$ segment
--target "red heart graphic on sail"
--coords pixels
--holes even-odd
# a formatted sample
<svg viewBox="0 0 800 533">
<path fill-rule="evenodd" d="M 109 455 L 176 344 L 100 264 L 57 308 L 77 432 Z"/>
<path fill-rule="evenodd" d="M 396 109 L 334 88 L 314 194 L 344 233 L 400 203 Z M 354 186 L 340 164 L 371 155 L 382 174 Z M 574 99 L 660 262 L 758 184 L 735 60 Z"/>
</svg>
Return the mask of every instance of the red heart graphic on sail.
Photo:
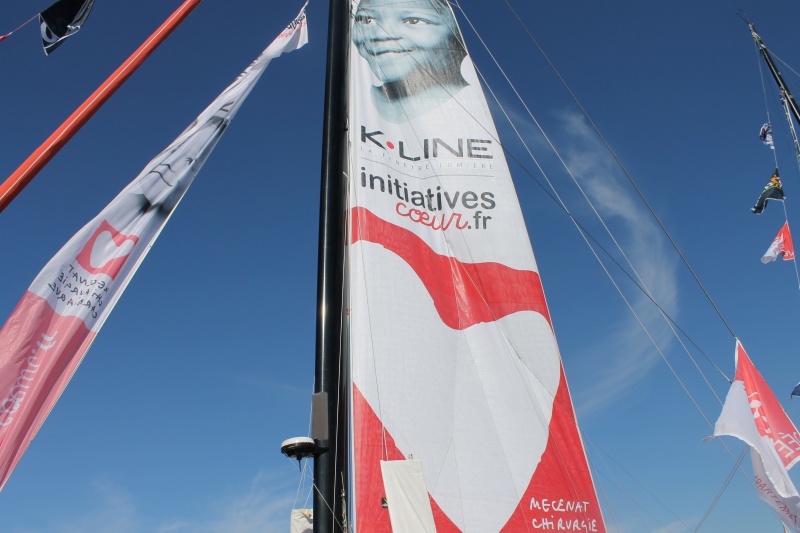
<svg viewBox="0 0 800 533">
<path fill-rule="evenodd" d="M 518 311 L 491 322 L 479 322 L 459 330 L 446 325 L 420 276 L 404 260 L 380 245 L 361 241 L 354 246 L 354 281 L 351 296 L 351 344 L 353 352 L 353 383 L 364 397 L 365 412 L 375 412 L 378 441 L 391 438 L 401 454 L 421 460 L 432 500 L 458 531 L 501 531 L 520 506 L 547 445 L 555 395 L 560 383 L 560 366 L 554 337 L 546 315 L 529 310 Z M 371 446 L 361 438 L 369 432 L 367 418 L 356 422 L 355 447 Z M 361 464 L 363 472 L 379 465 Z M 367 509 L 373 502 L 367 500 L 360 508 Z M 397 321 L 398 315 L 405 317 L 407 324 Z"/>
<path fill-rule="evenodd" d="M 111 226 L 105 219 L 88 240 L 76 258 L 77 262 L 87 271 L 93 274 L 104 274 L 114 279 L 120 271 L 139 239 L 136 235 L 124 235 Z"/>
</svg>

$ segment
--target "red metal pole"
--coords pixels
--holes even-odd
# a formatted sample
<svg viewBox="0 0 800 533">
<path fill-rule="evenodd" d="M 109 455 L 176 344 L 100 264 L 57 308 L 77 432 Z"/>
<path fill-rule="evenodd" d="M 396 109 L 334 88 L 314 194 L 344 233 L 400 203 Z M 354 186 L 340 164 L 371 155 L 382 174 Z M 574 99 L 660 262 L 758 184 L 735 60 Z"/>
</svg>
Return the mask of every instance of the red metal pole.
<svg viewBox="0 0 800 533">
<path fill-rule="evenodd" d="M 202 0 L 186 0 L 110 77 L 70 116 L 41 146 L 27 158 L 27 159 L 0 187 L 0 213 L 52 158 L 130 76 L 144 61 L 191 12 Z"/>
</svg>

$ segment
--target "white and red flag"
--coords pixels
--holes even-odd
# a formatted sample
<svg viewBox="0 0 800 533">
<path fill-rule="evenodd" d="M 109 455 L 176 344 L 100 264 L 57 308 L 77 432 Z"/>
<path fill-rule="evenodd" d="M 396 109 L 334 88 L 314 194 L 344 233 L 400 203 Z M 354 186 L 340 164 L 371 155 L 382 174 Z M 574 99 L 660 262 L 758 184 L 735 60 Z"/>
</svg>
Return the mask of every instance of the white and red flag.
<svg viewBox="0 0 800 533">
<path fill-rule="evenodd" d="M 788 470 L 800 460 L 800 435 L 775 396 L 749 358 L 741 344 L 737 339 L 736 350 L 736 373 L 721 414 L 715 425 L 714 436 L 729 435 L 737 438 L 750 445 L 754 474 L 754 483 L 759 497 L 769 505 L 791 532 L 800 532 L 800 497 L 789 476 Z"/>
<path fill-rule="evenodd" d="M 0 490 L 4 486 L 9 476 L 74 373 L 99 330 L 180 200 L 271 59 L 300 47 L 307 42 L 305 6 L 299 15 L 241 75 L 215 99 L 173 143 L 151 161 L 139 175 L 97 216 L 80 230 L 50 261 L 34 280 L 0 332 Z"/>
<path fill-rule="evenodd" d="M 775 238 L 767 251 L 761 259 L 761 262 L 765 264 L 776 260 L 781 255 L 784 261 L 795 260 L 795 255 L 791 236 L 788 224 L 788 222 L 786 222 L 781 229 Z"/>
</svg>

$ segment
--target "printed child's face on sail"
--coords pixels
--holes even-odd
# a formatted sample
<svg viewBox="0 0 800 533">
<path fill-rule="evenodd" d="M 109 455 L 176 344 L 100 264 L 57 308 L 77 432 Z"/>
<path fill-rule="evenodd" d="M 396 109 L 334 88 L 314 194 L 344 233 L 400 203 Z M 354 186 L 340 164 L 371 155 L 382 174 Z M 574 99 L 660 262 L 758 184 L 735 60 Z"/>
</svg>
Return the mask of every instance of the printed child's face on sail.
<svg viewBox="0 0 800 533">
<path fill-rule="evenodd" d="M 391 83 L 405 80 L 410 83 L 416 83 L 406 78 L 426 77 L 449 70 L 460 71 L 460 64 L 465 54 L 453 49 L 461 48 L 453 34 L 457 27 L 450 10 L 437 0 L 412 0 L 408 1 L 386 0 L 363 0 L 358 9 L 353 30 L 353 40 L 362 56 L 366 59 L 377 78 L 384 83 Z"/>
</svg>

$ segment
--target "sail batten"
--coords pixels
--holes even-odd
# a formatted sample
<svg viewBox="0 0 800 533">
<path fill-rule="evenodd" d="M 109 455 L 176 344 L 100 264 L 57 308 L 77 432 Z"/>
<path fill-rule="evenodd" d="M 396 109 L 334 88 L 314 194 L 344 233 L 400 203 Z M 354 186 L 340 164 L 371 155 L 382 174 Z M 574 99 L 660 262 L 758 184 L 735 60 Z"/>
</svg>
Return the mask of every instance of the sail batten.
<svg viewBox="0 0 800 533">
<path fill-rule="evenodd" d="M 347 282 L 352 409 L 352 517 L 355 531 L 391 531 L 380 461 L 419 459 L 437 531 L 522 531 L 560 524 L 568 530 L 605 531 L 574 414 L 538 270 L 516 194 L 490 112 L 451 9 L 444 0 L 360 0 L 353 22 L 349 88 L 350 169 L 349 194 L 350 229 Z"/>
</svg>

